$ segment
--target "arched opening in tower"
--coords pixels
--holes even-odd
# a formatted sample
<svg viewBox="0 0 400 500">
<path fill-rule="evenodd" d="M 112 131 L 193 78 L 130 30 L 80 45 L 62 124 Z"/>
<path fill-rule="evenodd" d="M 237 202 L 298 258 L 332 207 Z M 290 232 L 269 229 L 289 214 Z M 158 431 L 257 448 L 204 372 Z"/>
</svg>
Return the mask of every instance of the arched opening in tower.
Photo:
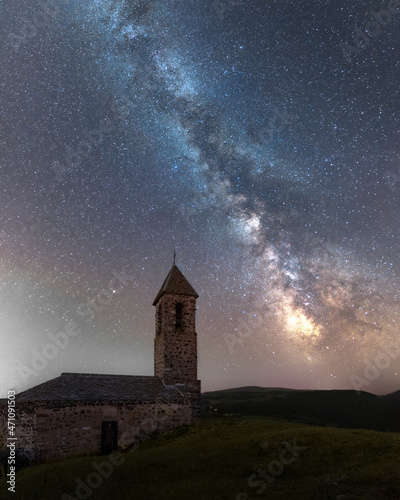
<svg viewBox="0 0 400 500">
<path fill-rule="evenodd" d="M 175 307 L 176 318 L 175 321 L 175 331 L 178 332 L 182 332 L 183 326 L 183 304 L 181 303 L 177 303 Z"/>
</svg>

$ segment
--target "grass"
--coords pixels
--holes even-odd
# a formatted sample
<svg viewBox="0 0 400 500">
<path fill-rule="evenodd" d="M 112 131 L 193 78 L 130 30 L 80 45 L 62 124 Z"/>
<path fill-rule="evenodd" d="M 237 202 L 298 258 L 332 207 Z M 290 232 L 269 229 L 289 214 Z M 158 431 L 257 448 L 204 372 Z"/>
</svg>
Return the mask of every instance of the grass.
<svg viewBox="0 0 400 500">
<path fill-rule="evenodd" d="M 101 480 L 101 484 L 77 495 L 77 477 L 85 482 L 95 480 L 93 462 L 99 464 L 108 460 L 108 456 L 82 457 L 30 467 L 18 472 L 16 478 L 16 494 L 9 493 L 4 482 L 0 487 L 0 498 L 11 498 L 21 500 L 50 500 L 63 499 L 134 500 L 252 500 L 260 499 L 327 500 L 338 498 L 372 500 L 400 498 L 399 454 L 400 448 L 400 434 L 361 430 L 316 427 L 264 418 L 223 418 L 203 419 L 198 426 L 181 428 L 149 439 L 134 451 L 123 454 L 123 464 L 116 466 L 110 476 Z M 271 462 L 279 460 L 284 441 L 293 444 L 295 439 L 298 446 L 307 448 L 300 451 L 297 459 L 284 467 L 282 472 L 272 484 L 266 483 L 256 475 L 257 469 L 266 469 Z M 253 473 L 253 482 L 247 483 Z M 263 494 L 256 494 L 263 489 Z"/>
</svg>

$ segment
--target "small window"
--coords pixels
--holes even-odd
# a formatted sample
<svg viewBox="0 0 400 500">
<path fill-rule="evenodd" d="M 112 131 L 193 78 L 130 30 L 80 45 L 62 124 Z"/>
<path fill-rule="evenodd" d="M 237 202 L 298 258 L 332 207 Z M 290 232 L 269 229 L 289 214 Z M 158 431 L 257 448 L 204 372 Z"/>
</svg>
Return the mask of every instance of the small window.
<svg viewBox="0 0 400 500">
<path fill-rule="evenodd" d="M 175 325 L 175 331 L 177 332 L 181 332 L 182 330 L 183 325 L 182 321 L 183 315 L 183 304 L 181 303 L 177 303 L 175 309 L 176 314 Z"/>
</svg>

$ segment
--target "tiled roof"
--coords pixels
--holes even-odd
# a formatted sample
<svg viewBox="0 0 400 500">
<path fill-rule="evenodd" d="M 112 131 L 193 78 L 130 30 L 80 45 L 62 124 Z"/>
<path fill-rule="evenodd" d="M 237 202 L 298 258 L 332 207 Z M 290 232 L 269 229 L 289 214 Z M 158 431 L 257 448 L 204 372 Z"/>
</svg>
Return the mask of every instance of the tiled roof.
<svg viewBox="0 0 400 500">
<path fill-rule="evenodd" d="M 154 306 L 165 292 L 176 294 L 193 296 L 197 298 L 198 294 L 190 284 L 176 265 L 173 265 L 168 274 L 164 282 L 153 303 Z"/>
<path fill-rule="evenodd" d="M 111 401 L 123 400 L 128 401 L 154 399 L 170 400 L 183 399 L 182 393 L 174 386 L 165 386 L 162 382 L 160 378 L 152 376 L 137 376 L 67 373 L 63 373 L 58 377 L 27 390 L 16 395 L 16 401 L 19 402 L 71 400 L 80 401 L 110 400 Z"/>
</svg>

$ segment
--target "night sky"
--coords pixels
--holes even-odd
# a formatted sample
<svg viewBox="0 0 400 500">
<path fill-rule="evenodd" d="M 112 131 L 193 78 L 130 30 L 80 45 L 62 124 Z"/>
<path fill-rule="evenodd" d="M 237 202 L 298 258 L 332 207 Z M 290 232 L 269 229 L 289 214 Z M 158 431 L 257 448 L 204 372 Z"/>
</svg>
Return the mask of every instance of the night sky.
<svg viewBox="0 0 400 500">
<path fill-rule="evenodd" d="M 380 394 L 400 389 L 399 321 L 400 317 L 399 230 L 400 188 L 400 2 L 388 1 L 184 0 L 82 0 L 62 1 L 0 0 L 0 157 L 1 161 L 0 212 L 0 397 L 10 389 L 23 390 L 66 372 L 153 375 L 154 299 L 172 264 L 175 248 L 178 266 L 199 294 L 197 316 L 199 371 L 203 391 L 249 385 L 329 389 L 358 388 Z M 391 15 L 373 14 L 391 8 Z"/>
</svg>

